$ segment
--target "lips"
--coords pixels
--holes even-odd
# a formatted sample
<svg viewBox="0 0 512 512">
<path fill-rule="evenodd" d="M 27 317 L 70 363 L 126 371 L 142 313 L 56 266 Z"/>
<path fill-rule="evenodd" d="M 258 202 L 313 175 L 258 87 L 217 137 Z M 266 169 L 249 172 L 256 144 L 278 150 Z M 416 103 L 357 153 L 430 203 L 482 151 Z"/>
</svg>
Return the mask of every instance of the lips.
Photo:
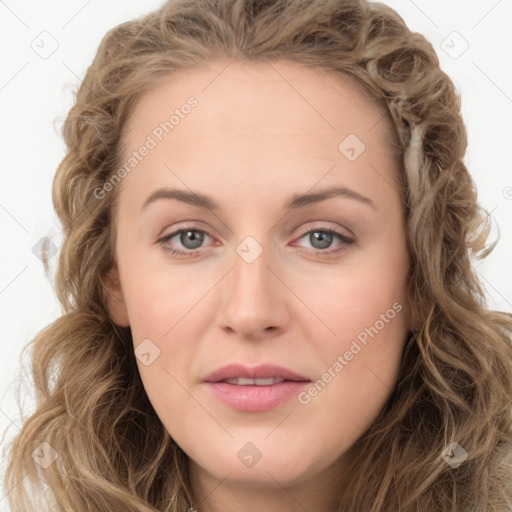
<svg viewBox="0 0 512 512">
<path fill-rule="evenodd" d="M 298 382 L 305 381 L 310 382 L 310 379 L 282 366 L 270 364 L 264 364 L 251 368 L 238 364 L 230 364 L 219 369 L 213 372 L 203 379 L 204 382 L 213 382 L 211 383 L 226 381 L 233 384 L 244 385 L 270 385 L 285 381 L 293 381 Z M 274 378 L 276 383 L 269 380 Z"/>
<path fill-rule="evenodd" d="M 233 364 L 220 368 L 209 375 L 202 381 L 210 393 L 222 403 L 233 409 L 243 412 L 263 412 L 276 408 L 289 401 L 306 387 L 311 381 L 305 377 L 287 368 L 271 364 L 262 365 L 251 368 L 237 364 Z"/>
</svg>

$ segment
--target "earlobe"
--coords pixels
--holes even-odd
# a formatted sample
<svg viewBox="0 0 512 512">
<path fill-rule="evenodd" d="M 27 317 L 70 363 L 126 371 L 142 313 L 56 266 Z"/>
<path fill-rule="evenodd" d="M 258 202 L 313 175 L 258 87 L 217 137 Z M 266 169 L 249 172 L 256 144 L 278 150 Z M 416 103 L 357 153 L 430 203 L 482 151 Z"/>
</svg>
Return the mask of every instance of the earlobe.
<svg viewBox="0 0 512 512">
<path fill-rule="evenodd" d="M 120 282 L 119 273 L 117 265 L 115 265 L 109 272 L 106 277 L 106 283 L 108 302 L 108 307 L 111 318 L 116 325 L 123 327 L 128 327 L 130 324 L 125 301 Z"/>
</svg>

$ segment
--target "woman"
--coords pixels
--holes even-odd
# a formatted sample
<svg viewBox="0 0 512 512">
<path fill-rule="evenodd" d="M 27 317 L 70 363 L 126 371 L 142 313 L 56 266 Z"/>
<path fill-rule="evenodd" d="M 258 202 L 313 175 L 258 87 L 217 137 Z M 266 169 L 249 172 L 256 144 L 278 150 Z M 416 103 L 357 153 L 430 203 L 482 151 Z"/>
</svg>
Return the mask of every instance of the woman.
<svg viewBox="0 0 512 512">
<path fill-rule="evenodd" d="M 410 32 L 396 12 L 381 4 L 351 1 L 174 0 L 145 17 L 118 26 L 105 36 L 80 88 L 63 129 L 68 151 L 55 176 L 53 198 L 65 235 L 55 282 L 64 313 L 33 340 L 33 372 L 38 395 L 37 409 L 14 440 L 5 483 L 14 512 L 31 506 L 23 476 L 48 487 L 37 498 L 38 510 L 113 511 L 394 511 L 511 511 L 512 320 L 508 314 L 488 310 L 469 257 L 488 255 L 488 225 L 463 160 L 467 139 L 456 91 L 424 36 Z"/>
</svg>

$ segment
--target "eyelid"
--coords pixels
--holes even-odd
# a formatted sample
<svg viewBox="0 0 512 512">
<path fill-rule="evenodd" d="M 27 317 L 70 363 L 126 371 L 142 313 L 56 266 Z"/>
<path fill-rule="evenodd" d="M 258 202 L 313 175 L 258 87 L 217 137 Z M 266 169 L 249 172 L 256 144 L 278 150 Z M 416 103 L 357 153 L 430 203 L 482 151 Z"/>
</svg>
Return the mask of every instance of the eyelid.
<svg viewBox="0 0 512 512">
<path fill-rule="evenodd" d="M 209 235 L 209 229 L 206 224 L 201 221 L 191 220 L 189 221 L 185 221 L 177 223 L 172 225 L 174 230 L 168 234 L 176 234 L 177 231 L 188 229 L 196 229 L 199 231 L 203 231 Z M 164 235 L 164 233 L 170 225 L 168 225 L 161 229 L 157 237 L 166 237 L 169 235 Z"/>
<path fill-rule="evenodd" d="M 349 228 L 342 227 L 351 234 L 347 235 L 340 232 L 340 226 L 333 223 L 329 221 L 324 221 L 320 220 L 306 223 L 305 225 L 301 226 L 299 239 L 313 230 L 328 231 L 335 232 L 338 236 L 355 241 L 356 239 L 355 235 Z"/>
</svg>

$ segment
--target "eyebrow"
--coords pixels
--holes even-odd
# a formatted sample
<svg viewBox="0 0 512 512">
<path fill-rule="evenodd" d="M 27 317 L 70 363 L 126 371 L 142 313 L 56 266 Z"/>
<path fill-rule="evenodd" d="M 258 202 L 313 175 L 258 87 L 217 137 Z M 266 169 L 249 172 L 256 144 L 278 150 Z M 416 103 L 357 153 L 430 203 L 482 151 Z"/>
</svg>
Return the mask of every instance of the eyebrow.
<svg viewBox="0 0 512 512">
<path fill-rule="evenodd" d="M 324 189 L 314 193 L 295 194 L 289 199 L 285 205 L 285 209 L 290 210 L 297 209 L 310 204 L 320 202 L 335 197 L 343 197 L 356 200 L 371 207 L 376 210 L 377 208 L 374 202 L 370 199 L 349 188 L 338 186 Z M 185 190 L 164 188 L 160 188 L 151 193 L 142 206 L 141 211 L 145 209 L 152 203 L 160 199 L 174 199 L 202 209 L 208 209 L 214 211 L 219 211 L 220 207 L 212 198 L 206 195 L 195 192 L 190 192 Z"/>
</svg>

